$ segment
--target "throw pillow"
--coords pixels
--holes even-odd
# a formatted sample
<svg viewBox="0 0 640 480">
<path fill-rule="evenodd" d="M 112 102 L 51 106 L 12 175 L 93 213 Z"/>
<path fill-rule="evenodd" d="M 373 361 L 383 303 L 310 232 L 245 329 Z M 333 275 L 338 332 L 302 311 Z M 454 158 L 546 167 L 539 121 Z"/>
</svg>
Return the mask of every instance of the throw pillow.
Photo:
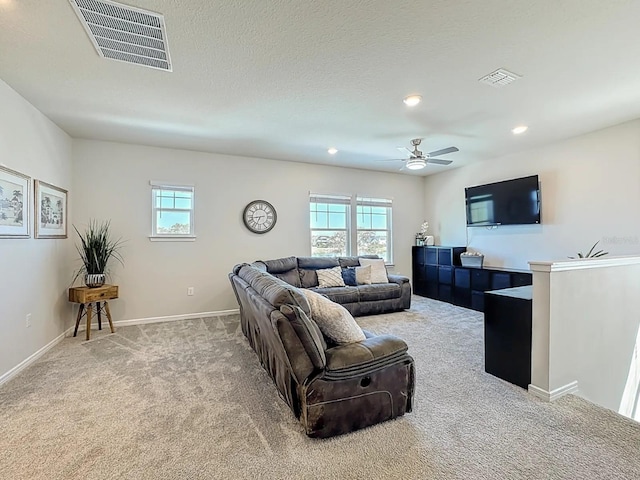
<svg viewBox="0 0 640 480">
<path fill-rule="evenodd" d="M 341 267 L 337 266 L 332 268 L 326 269 L 321 269 L 317 270 L 318 282 L 318 286 L 321 288 L 346 286 L 342 276 Z"/>
<path fill-rule="evenodd" d="M 336 344 L 340 345 L 358 342 L 366 339 L 365 335 L 353 317 L 346 308 L 311 290 L 301 289 L 310 305 L 311 316 L 325 336 L 333 340 Z"/>
<path fill-rule="evenodd" d="M 355 267 L 356 283 L 359 285 L 370 285 L 372 282 L 372 269 L 370 265 L 365 266 Z"/>
<path fill-rule="evenodd" d="M 355 267 L 348 267 L 346 268 L 342 268 L 342 275 L 344 282 L 346 286 L 357 286 L 356 276 L 356 272 Z"/>
<path fill-rule="evenodd" d="M 372 259 L 360 258 L 360 262 L 362 266 L 371 265 L 371 284 L 385 283 L 389 283 L 387 275 L 386 267 L 383 259 Z"/>
</svg>

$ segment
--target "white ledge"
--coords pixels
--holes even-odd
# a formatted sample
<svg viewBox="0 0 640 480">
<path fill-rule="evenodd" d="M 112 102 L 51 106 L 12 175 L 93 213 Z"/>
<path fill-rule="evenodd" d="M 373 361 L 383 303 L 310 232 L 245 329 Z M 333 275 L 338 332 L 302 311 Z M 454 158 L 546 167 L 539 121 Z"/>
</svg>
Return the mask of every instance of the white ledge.
<svg viewBox="0 0 640 480">
<path fill-rule="evenodd" d="M 621 256 L 617 257 L 602 257 L 596 258 L 574 259 L 559 261 L 529 261 L 530 270 L 541 272 L 550 272 L 574 270 L 586 269 L 603 268 L 617 266 L 624 266 L 640 264 L 640 256 Z"/>
</svg>

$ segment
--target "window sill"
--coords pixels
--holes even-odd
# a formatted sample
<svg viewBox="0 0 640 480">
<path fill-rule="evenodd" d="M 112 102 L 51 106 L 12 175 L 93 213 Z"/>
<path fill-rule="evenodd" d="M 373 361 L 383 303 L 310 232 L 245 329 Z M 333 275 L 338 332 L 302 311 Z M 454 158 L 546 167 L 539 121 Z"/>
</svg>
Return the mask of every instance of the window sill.
<svg viewBox="0 0 640 480">
<path fill-rule="evenodd" d="M 196 240 L 196 235 L 192 236 L 182 236 L 178 237 L 160 236 L 148 236 L 149 240 L 153 242 L 192 242 Z"/>
</svg>

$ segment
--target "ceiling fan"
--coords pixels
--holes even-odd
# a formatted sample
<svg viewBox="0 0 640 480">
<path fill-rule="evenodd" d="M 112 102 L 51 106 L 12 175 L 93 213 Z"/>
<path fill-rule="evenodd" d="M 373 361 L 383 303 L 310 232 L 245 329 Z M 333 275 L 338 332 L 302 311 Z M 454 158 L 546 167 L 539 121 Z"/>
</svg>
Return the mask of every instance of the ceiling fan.
<svg viewBox="0 0 640 480">
<path fill-rule="evenodd" d="M 404 147 L 398 147 L 399 150 L 409 152 L 410 156 L 409 158 L 386 160 L 389 161 L 402 161 L 406 162 L 405 167 L 412 170 L 423 169 L 427 164 L 448 165 L 453 162 L 450 160 L 440 159 L 435 157 L 459 151 L 457 147 L 452 146 L 447 148 L 430 152 L 425 154 L 421 151 L 418 148 L 421 143 L 422 139 L 419 138 L 410 140 L 414 150 Z"/>
</svg>

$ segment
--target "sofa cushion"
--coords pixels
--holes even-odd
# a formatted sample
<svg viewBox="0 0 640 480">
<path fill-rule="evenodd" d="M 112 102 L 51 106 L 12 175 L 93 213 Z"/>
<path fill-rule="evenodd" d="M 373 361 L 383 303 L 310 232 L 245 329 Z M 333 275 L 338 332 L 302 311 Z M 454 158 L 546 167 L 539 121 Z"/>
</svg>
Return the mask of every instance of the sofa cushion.
<svg viewBox="0 0 640 480">
<path fill-rule="evenodd" d="M 255 267 L 248 265 L 243 265 L 238 272 L 238 276 L 244 280 L 266 300 L 278 310 L 283 304 L 291 304 L 300 306 L 307 315 L 310 311 L 308 303 L 305 296 L 301 293 L 302 291 L 268 273 L 261 271 Z"/>
<path fill-rule="evenodd" d="M 363 266 L 371 265 L 371 283 L 388 283 L 389 281 L 387 275 L 386 267 L 383 259 L 378 259 L 360 258 L 360 264 Z"/>
<path fill-rule="evenodd" d="M 344 287 L 345 283 L 342 277 L 341 267 L 337 266 L 329 269 L 319 269 L 316 271 L 318 279 L 318 288 L 337 287 Z"/>
<path fill-rule="evenodd" d="M 370 366 L 376 364 L 384 364 L 407 352 L 407 344 L 401 339 L 391 335 L 379 335 L 372 337 L 367 337 L 365 341 L 330 348 L 325 352 L 326 356 L 326 366 L 328 371 L 337 371 L 344 370 L 356 372 L 364 366 Z"/>
<path fill-rule="evenodd" d="M 372 282 L 372 270 L 370 265 L 366 265 L 368 266 L 363 266 L 355 267 L 355 271 L 356 281 L 357 285 L 370 285 Z"/>
<path fill-rule="evenodd" d="M 358 287 L 348 286 L 340 287 L 320 288 L 318 287 L 310 289 L 315 292 L 325 296 L 330 299 L 330 300 L 340 304 L 355 303 L 359 301 Z"/>
<path fill-rule="evenodd" d="M 359 259 L 364 258 L 376 259 L 381 257 L 374 255 L 363 255 L 361 256 L 338 257 L 339 264 L 343 268 L 361 266 Z"/>
<path fill-rule="evenodd" d="M 318 325 L 322 333 L 340 345 L 361 341 L 366 338 L 363 332 L 349 312 L 342 306 L 311 290 L 307 289 L 300 290 L 306 297 L 309 303 L 311 310 L 311 317 Z"/>
<path fill-rule="evenodd" d="M 267 266 L 267 271 L 272 274 L 279 273 L 283 273 L 297 268 L 297 257 L 293 256 L 283 258 L 271 260 L 259 261 Z"/>
<path fill-rule="evenodd" d="M 315 270 L 320 269 L 332 268 L 339 265 L 338 259 L 335 257 L 297 257 L 298 268 L 305 269 L 311 269 Z"/>
<path fill-rule="evenodd" d="M 362 285 L 358 287 L 359 301 L 373 301 L 400 298 L 402 290 L 400 286 L 396 283 L 387 283 L 383 284 Z"/>
<path fill-rule="evenodd" d="M 313 269 L 304 269 L 300 268 L 298 271 L 302 288 L 308 288 L 317 287 L 319 283 L 317 275 L 317 270 Z"/>
<path fill-rule="evenodd" d="M 274 276 L 280 279 L 293 286 L 300 288 L 302 286 L 298 270 L 299 269 L 295 268 L 285 272 L 277 273 L 273 273 Z"/>
<path fill-rule="evenodd" d="M 355 267 L 349 267 L 345 268 L 342 268 L 342 274 L 343 280 L 346 286 L 357 286 L 356 275 Z"/>
<path fill-rule="evenodd" d="M 291 305 L 282 305 L 280 310 L 289 320 L 299 338 L 308 354 L 315 368 L 321 369 L 325 367 L 326 363 L 325 351 L 327 346 L 322 333 L 315 321 L 309 318 L 299 306 Z"/>
</svg>

